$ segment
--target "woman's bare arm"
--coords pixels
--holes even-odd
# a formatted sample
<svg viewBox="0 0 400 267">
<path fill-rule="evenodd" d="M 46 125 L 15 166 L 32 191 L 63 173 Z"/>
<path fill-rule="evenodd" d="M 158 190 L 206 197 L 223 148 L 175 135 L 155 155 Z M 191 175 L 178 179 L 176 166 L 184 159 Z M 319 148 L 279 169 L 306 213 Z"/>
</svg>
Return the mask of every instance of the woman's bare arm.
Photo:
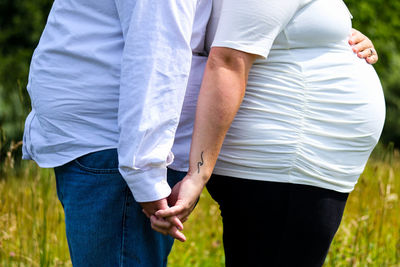
<svg viewBox="0 0 400 267">
<path fill-rule="evenodd" d="M 168 209 L 156 212 L 156 217 L 163 218 L 176 215 L 184 222 L 192 210 L 201 192 L 211 175 L 213 170 L 225 136 L 239 108 L 244 96 L 249 71 L 253 63 L 257 56 L 229 48 L 212 47 L 206 67 L 198 100 L 195 123 L 190 153 L 190 164 L 187 176 L 179 183 L 174 188 L 170 197 L 173 201 L 174 206 Z M 167 223 L 158 222 L 157 218 L 153 218 L 152 223 L 155 230 L 162 232 L 166 232 Z"/>
</svg>

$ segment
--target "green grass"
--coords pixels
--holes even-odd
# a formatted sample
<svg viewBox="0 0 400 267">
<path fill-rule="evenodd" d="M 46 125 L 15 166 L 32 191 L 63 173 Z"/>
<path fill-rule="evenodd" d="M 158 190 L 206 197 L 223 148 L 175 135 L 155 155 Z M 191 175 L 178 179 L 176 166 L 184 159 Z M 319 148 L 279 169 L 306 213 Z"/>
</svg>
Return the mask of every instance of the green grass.
<svg viewBox="0 0 400 267">
<path fill-rule="evenodd" d="M 378 149 L 374 159 L 370 160 L 356 187 L 355 191 L 350 195 L 341 226 L 335 238 L 324 266 L 400 266 L 400 158 L 398 151 Z M 41 170 L 32 163 L 25 163 L 22 172 L 17 173 L 10 167 L 0 180 L 0 266 L 71 266 L 65 234 L 62 208 L 57 199 L 53 172 L 49 170 Z M 169 260 L 169 266 L 187 266 L 216 267 L 225 265 L 221 238 L 222 228 L 218 207 L 205 191 L 198 206 L 185 226 L 185 231 L 188 241 L 184 243 L 176 242 Z"/>
</svg>

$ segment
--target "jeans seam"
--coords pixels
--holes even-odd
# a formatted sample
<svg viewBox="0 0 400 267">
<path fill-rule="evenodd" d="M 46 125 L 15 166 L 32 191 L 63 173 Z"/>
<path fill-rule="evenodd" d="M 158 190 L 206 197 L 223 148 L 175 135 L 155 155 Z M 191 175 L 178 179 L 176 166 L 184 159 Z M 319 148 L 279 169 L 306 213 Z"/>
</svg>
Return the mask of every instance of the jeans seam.
<svg viewBox="0 0 400 267">
<path fill-rule="evenodd" d="M 63 196 L 63 192 L 61 190 L 61 184 L 60 186 L 61 181 L 59 176 L 57 177 L 55 169 L 54 169 L 56 184 L 56 189 L 59 200 L 63 208 L 64 208 L 63 199 L 64 199 Z"/>
<path fill-rule="evenodd" d="M 120 264 L 120 267 L 122 267 L 124 266 L 125 242 L 125 238 L 126 220 L 126 213 L 128 198 L 128 194 L 126 189 L 125 192 L 125 198 L 123 210 L 122 225 L 122 229 L 121 246 Z"/>
</svg>

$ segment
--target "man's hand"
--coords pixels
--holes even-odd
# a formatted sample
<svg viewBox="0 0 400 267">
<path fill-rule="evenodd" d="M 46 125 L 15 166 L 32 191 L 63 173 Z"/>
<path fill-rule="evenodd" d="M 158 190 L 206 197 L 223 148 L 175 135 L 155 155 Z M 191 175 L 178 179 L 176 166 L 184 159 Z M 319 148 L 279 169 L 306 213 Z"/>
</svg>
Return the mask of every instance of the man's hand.
<svg viewBox="0 0 400 267">
<path fill-rule="evenodd" d="M 143 211 L 150 220 L 152 225 L 153 229 L 165 235 L 169 235 L 183 242 L 187 239 L 182 232 L 179 231 L 183 230 L 183 223 L 175 216 L 171 216 L 165 219 L 163 218 L 157 218 L 155 215 L 156 211 L 168 209 L 168 202 L 166 198 L 160 200 L 149 202 L 144 202 L 140 203 L 143 209 Z M 152 223 L 156 221 L 158 225 L 162 225 L 162 227 L 154 227 Z"/>
<path fill-rule="evenodd" d="M 363 58 L 370 64 L 375 64 L 378 60 L 378 55 L 371 40 L 363 34 L 357 30 L 353 29 L 352 30 L 351 35 L 349 39 L 349 43 L 352 47 L 353 52 L 356 53 L 359 58 Z"/>
</svg>

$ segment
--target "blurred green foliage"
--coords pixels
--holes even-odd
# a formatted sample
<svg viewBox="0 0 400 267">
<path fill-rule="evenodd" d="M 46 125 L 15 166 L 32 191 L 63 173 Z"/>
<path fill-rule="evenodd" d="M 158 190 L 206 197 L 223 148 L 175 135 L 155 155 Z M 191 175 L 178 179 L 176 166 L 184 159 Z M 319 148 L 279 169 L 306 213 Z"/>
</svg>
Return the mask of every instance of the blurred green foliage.
<svg viewBox="0 0 400 267">
<path fill-rule="evenodd" d="M 52 4 L 53 0 L 0 0 L 0 163 L 3 162 L 4 157 L 10 149 L 11 141 L 17 142 L 22 139 L 24 120 L 30 109 L 29 97 L 26 90 L 27 78 L 30 59 L 46 22 L 47 16 Z M 387 117 L 384 132 L 381 140 L 385 143 L 394 142 L 396 146 L 400 146 L 400 33 L 400 1 L 394 0 L 371 0 L 363 2 L 352 0 L 345 1 L 354 17 L 353 25 L 372 39 L 376 47 L 380 57 L 379 61 L 375 66 L 384 87 L 387 106 Z M 17 151 L 12 154 L 19 158 L 21 152 Z"/>
<path fill-rule="evenodd" d="M 26 90 L 27 78 L 30 60 L 34 49 L 38 42 L 53 1 L 49 0 L 0 0 L 0 163 L 4 162 L 7 153 L 10 149 L 12 141 L 17 142 L 21 140 L 25 118 L 30 110 L 30 103 L 28 94 Z M 15 150 L 13 156 L 19 158 L 20 156 L 20 150 Z"/>
</svg>

